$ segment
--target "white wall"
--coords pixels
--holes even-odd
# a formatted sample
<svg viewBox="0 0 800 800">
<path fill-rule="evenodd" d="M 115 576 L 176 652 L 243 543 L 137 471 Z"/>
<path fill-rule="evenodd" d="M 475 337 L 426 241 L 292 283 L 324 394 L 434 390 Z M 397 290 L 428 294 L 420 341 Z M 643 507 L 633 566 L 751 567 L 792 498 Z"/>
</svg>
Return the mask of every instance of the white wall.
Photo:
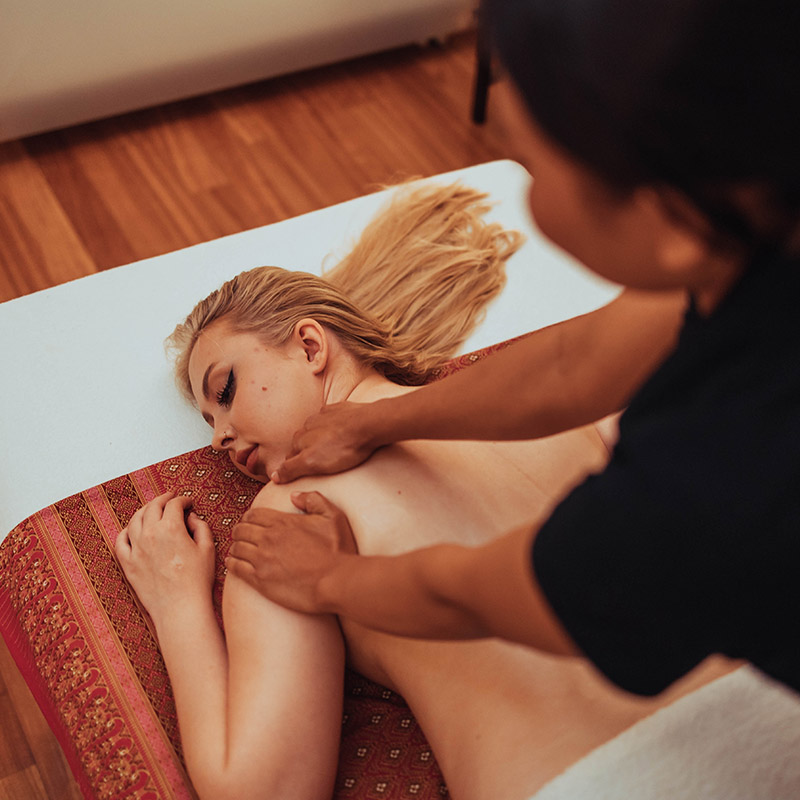
<svg viewBox="0 0 800 800">
<path fill-rule="evenodd" d="M 360 55 L 446 35 L 466 26 L 471 20 L 472 0 L 134 0 L 0 0 L 0 141 L 178 99 Z"/>
</svg>

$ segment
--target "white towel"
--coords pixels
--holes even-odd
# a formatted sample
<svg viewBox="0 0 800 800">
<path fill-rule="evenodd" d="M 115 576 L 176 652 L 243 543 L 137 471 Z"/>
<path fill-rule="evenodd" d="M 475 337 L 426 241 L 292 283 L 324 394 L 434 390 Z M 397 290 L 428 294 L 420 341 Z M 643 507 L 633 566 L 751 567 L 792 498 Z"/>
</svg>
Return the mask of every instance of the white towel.
<svg viewBox="0 0 800 800">
<path fill-rule="evenodd" d="M 752 667 L 743 667 L 686 696 L 639 722 L 612 740 L 593 751 L 543 787 L 531 800 L 798 800 L 800 796 L 800 695 L 772 681 Z"/>
</svg>

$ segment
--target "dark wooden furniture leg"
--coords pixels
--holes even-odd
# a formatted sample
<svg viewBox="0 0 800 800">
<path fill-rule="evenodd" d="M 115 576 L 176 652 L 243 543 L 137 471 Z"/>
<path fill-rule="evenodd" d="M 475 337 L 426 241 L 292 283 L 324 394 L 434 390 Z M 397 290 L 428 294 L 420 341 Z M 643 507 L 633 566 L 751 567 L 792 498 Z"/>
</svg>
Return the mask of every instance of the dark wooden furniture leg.
<svg viewBox="0 0 800 800">
<path fill-rule="evenodd" d="M 472 114 L 472 121 L 477 124 L 485 123 L 489 88 L 492 80 L 491 71 L 491 49 L 485 25 L 481 23 L 480 15 L 479 13 L 476 41 L 476 67 Z"/>
</svg>

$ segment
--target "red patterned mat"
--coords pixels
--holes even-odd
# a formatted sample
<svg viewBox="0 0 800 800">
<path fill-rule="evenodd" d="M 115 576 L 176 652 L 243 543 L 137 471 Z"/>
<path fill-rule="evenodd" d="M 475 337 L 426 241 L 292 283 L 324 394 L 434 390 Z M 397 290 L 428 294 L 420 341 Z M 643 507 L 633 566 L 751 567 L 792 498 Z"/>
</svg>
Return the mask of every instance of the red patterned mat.
<svg viewBox="0 0 800 800">
<path fill-rule="evenodd" d="M 226 455 L 205 447 L 120 477 L 70 497 L 32 515 L 13 530 L 0 547 L 0 631 L 63 749 L 86 798 L 153 800 L 195 797 L 184 767 L 173 696 L 153 630 L 115 560 L 112 548 L 117 535 L 140 505 L 169 490 L 192 495 L 195 511 L 209 523 L 216 540 L 217 562 L 214 600 L 220 625 L 224 558 L 230 545 L 229 533 L 261 487 L 234 469 Z M 341 749 L 334 798 L 435 800 L 448 794 L 430 748 L 406 704 L 398 695 L 348 670 L 346 677 Z M 437 377 L 457 371 L 497 348 L 454 359 Z"/>
</svg>

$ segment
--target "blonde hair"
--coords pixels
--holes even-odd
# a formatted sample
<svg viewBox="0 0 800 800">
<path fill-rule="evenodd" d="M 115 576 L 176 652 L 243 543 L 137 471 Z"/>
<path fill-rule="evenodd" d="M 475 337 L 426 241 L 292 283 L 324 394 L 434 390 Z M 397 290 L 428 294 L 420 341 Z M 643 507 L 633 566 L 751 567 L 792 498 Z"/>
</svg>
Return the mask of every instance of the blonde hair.
<svg viewBox="0 0 800 800">
<path fill-rule="evenodd" d="M 387 206 L 369 223 L 350 252 L 321 278 L 311 274 L 268 266 L 252 269 L 232 278 L 198 304 L 166 341 L 174 352 L 176 380 L 182 392 L 193 402 L 188 375 L 188 361 L 198 336 L 211 324 L 222 320 L 235 333 L 254 333 L 266 344 L 279 347 L 289 340 L 298 321 L 311 317 L 335 334 L 345 348 L 363 364 L 372 367 L 397 384 L 420 385 L 455 352 L 480 319 L 489 300 L 499 293 L 505 282 L 504 263 L 522 244 L 522 235 L 481 219 L 489 207 L 484 193 L 457 184 L 446 186 L 405 187 L 396 191 Z"/>
</svg>

